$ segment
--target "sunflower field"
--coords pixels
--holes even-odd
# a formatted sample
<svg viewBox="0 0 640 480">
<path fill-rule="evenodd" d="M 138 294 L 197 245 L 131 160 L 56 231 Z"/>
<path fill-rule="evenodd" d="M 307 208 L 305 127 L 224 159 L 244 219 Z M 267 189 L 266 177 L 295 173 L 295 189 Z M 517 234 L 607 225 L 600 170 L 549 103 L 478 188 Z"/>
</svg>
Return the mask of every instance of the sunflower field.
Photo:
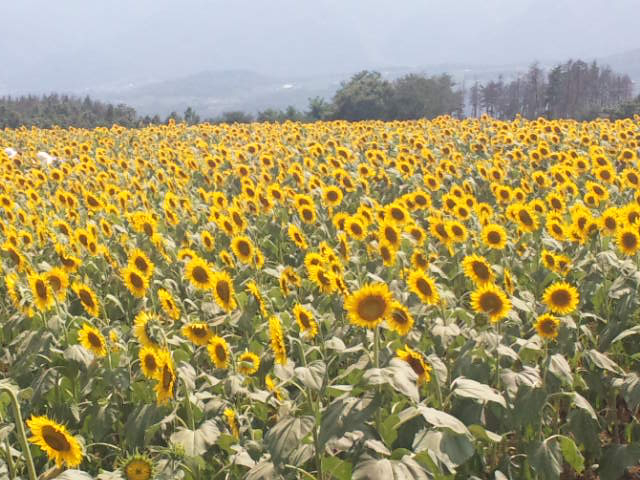
<svg viewBox="0 0 640 480">
<path fill-rule="evenodd" d="M 640 120 L 609 121 L 456 119 L 441 116 L 433 121 L 189 126 L 174 123 L 140 129 L 21 129 L 0 131 L 0 268 L 2 272 L 0 311 L 0 478 L 83 480 L 210 479 L 607 479 L 640 478 Z M 56 161 L 41 163 L 37 152 L 47 152 Z"/>
</svg>

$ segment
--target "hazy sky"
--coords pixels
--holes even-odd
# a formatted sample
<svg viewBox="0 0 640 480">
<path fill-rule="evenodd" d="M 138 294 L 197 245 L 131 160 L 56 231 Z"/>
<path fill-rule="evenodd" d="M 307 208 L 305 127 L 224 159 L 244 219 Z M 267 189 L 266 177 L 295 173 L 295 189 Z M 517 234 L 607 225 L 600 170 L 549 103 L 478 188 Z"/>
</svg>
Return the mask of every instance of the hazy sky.
<svg viewBox="0 0 640 480">
<path fill-rule="evenodd" d="M 0 0 L 0 90 L 36 90 L 73 89 L 120 82 L 173 78 L 204 70 L 249 69 L 278 76 L 344 72 L 349 73 L 362 68 L 381 68 L 395 66 L 417 67 L 445 63 L 502 64 L 509 63 L 528 64 L 534 59 L 565 60 L 571 57 L 593 58 L 640 48 L 640 0 L 267 0 L 22 0 L 16 1 Z"/>
</svg>

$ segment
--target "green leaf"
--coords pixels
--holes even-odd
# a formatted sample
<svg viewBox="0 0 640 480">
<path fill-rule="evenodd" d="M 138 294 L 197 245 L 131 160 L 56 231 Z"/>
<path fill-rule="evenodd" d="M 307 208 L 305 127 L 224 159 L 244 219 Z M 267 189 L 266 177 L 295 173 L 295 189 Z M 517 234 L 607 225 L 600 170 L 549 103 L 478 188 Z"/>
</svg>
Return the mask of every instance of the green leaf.
<svg viewBox="0 0 640 480">
<path fill-rule="evenodd" d="M 640 445 L 639 443 L 624 445 L 610 445 L 603 450 L 600 466 L 597 471 L 601 480 L 616 480 L 622 477 L 628 467 L 637 465 L 640 458 Z"/>
<path fill-rule="evenodd" d="M 306 367 L 297 367 L 294 371 L 295 376 L 307 387 L 317 391 L 321 389 L 324 381 L 326 370 L 326 364 L 320 360 L 312 362 Z"/>
<path fill-rule="evenodd" d="M 445 412 L 420 405 L 418 409 L 426 421 L 437 428 L 449 428 L 452 432 L 463 435 L 471 436 L 471 434 L 465 425 L 457 418 Z"/>
<path fill-rule="evenodd" d="M 502 441 L 502 436 L 500 435 L 485 429 L 483 426 L 475 424 L 469 426 L 469 430 L 473 436 L 477 439 L 486 441 L 492 443 L 498 443 Z"/>
<path fill-rule="evenodd" d="M 323 472 L 329 480 L 331 479 L 342 480 L 350 480 L 352 477 L 352 464 L 337 457 L 323 457 L 321 461 L 322 463 Z"/>
<path fill-rule="evenodd" d="M 611 342 L 611 344 L 615 343 L 625 338 L 633 335 L 640 334 L 640 325 L 637 325 L 629 329 L 623 331 L 614 338 Z"/>
<path fill-rule="evenodd" d="M 558 479 L 563 469 L 562 458 L 562 453 L 557 442 L 550 438 L 539 444 L 528 456 L 529 462 L 538 475 L 538 478 L 552 480 Z"/>
<path fill-rule="evenodd" d="M 66 470 L 62 473 L 54 478 L 57 480 L 93 480 L 93 477 L 85 472 L 78 470 L 72 469 L 70 470 Z"/>
<path fill-rule="evenodd" d="M 315 422 L 312 416 L 304 416 L 300 418 L 294 417 L 287 417 L 281 420 L 273 427 L 268 431 L 265 437 L 265 442 L 275 463 L 288 463 L 289 457 L 299 445 L 301 441 L 307 434 L 311 432 Z"/>
<path fill-rule="evenodd" d="M 89 366 L 93 360 L 93 355 L 80 345 L 71 345 L 65 350 L 63 355 L 65 360 L 74 361 L 84 366 L 85 369 L 89 367 Z"/>
<path fill-rule="evenodd" d="M 277 474 L 275 467 L 273 463 L 265 460 L 260 462 L 250 469 L 245 478 L 245 480 L 274 480 L 282 478 L 281 476 Z"/>
<path fill-rule="evenodd" d="M 429 476 L 422 466 L 410 457 L 406 455 L 400 460 L 378 459 L 367 459 L 357 464 L 352 476 L 353 480 L 429 480 Z"/>
<path fill-rule="evenodd" d="M 598 367 L 606 370 L 611 372 L 615 374 L 621 373 L 622 369 L 612 360 L 610 359 L 604 354 L 594 349 L 592 349 L 585 353 L 591 361 Z"/>
<path fill-rule="evenodd" d="M 571 392 L 572 399 L 575 406 L 587 412 L 594 420 L 598 421 L 597 415 L 595 411 L 589 402 L 582 396 L 576 392 Z"/>
<path fill-rule="evenodd" d="M 416 374 L 408 364 L 400 359 L 395 358 L 391 360 L 389 367 L 376 369 L 376 368 L 369 369 L 363 376 L 363 380 L 367 381 L 371 385 L 375 385 L 388 384 L 398 392 L 403 394 L 416 403 L 419 401 L 419 394 L 416 382 L 417 378 Z"/>
<path fill-rule="evenodd" d="M 483 403 L 486 402 L 495 402 L 506 408 L 507 404 L 503 396 L 496 390 L 487 385 L 465 377 L 457 377 L 452 384 L 452 393 L 458 396 L 478 400 Z"/>
<path fill-rule="evenodd" d="M 180 427 L 170 437 L 170 442 L 174 445 L 182 446 L 187 456 L 198 456 L 204 454 L 209 446 L 215 443 L 220 434 L 220 430 L 214 420 L 207 420 L 201 424 L 197 430 L 192 430 Z"/>
<path fill-rule="evenodd" d="M 570 365 L 562 354 L 558 353 L 551 356 L 549 367 L 549 371 L 560 380 L 569 385 L 573 384 L 573 377 Z"/>
<path fill-rule="evenodd" d="M 574 441 L 570 438 L 565 436 L 558 436 L 561 451 L 566 462 L 578 473 L 582 473 L 585 467 L 584 462 L 584 458 L 580 452 Z"/>
<path fill-rule="evenodd" d="M 426 451 L 451 473 L 455 473 L 457 467 L 472 457 L 474 453 L 474 449 L 473 445 L 466 436 L 455 434 L 448 431 L 442 432 L 424 429 L 416 434 L 413 444 L 413 450 L 418 453 L 424 451 Z"/>
<path fill-rule="evenodd" d="M 614 385 L 621 388 L 621 393 L 629 408 L 634 413 L 640 405 L 640 376 L 635 373 L 628 373 L 621 382 L 614 382 Z"/>
<path fill-rule="evenodd" d="M 372 416 L 379 406 L 380 399 L 370 395 L 362 398 L 349 397 L 337 399 L 329 405 L 323 414 L 318 438 L 318 442 L 321 447 L 332 438 L 341 438 L 345 433 L 361 428 Z"/>
</svg>

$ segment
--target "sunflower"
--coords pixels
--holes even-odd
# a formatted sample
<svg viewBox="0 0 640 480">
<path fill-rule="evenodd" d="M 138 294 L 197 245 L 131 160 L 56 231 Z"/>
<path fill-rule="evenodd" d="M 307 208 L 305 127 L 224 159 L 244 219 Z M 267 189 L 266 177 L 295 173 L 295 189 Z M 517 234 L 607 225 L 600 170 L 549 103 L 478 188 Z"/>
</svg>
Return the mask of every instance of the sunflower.
<svg viewBox="0 0 640 480">
<path fill-rule="evenodd" d="M 236 439 L 239 438 L 239 430 L 236 417 L 236 414 L 234 410 L 229 408 L 226 408 L 223 413 L 223 414 L 232 433 L 232 434 Z"/>
<path fill-rule="evenodd" d="M 156 378 L 159 367 L 160 360 L 157 354 L 157 348 L 153 346 L 145 346 L 140 349 L 139 353 L 139 357 L 141 369 L 144 376 L 150 379 Z"/>
<path fill-rule="evenodd" d="M 251 293 L 258 303 L 259 305 L 261 315 L 265 318 L 269 315 L 268 314 L 265 303 L 258 287 L 254 280 L 250 280 L 246 285 L 247 289 Z"/>
<path fill-rule="evenodd" d="M 399 249 L 401 244 L 402 238 L 402 231 L 398 228 L 396 223 L 390 221 L 386 221 L 381 224 L 378 235 L 381 240 L 382 241 L 386 242 L 392 246 L 394 250 Z"/>
<path fill-rule="evenodd" d="M 164 289 L 158 289 L 157 293 L 161 306 L 166 315 L 176 322 L 180 317 L 180 310 L 176 304 L 170 292 Z"/>
<path fill-rule="evenodd" d="M 150 322 L 152 318 L 148 313 L 143 310 L 137 314 L 134 320 L 133 332 L 140 344 L 144 347 L 158 347 L 159 344 L 155 338 L 151 333 L 149 321 Z"/>
<path fill-rule="evenodd" d="M 543 249 L 540 255 L 543 263 L 546 268 L 550 270 L 555 271 L 556 267 L 556 258 L 554 253 L 546 249 Z"/>
<path fill-rule="evenodd" d="M 425 383 L 430 381 L 431 377 L 430 373 L 432 369 L 427 363 L 423 355 L 420 353 L 411 349 L 408 345 L 405 345 L 404 349 L 397 349 L 396 354 L 399 358 L 409 364 L 418 377 L 418 383 Z"/>
<path fill-rule="evenodd" d="M 135 298 L 144 298 L 147 289 L 149 285 L 149 278 L 146 276 L 136 268 L 131 266 L 127 266 L 121 270 L 121 275 L 126 287 Z"/>
<path fill-rule="evenodd" d="M 203 290 L 208 290 L 213 288 L 213 274 L 209 265 L 206 261 L 198 257 L 193 257 L 187 264 L 185 269 L 187 278 L 192 285 L 197 288 Z"/>
<path fill-rule="evenodd" d="M 304 205 L 299 207 L 297 211 L 300 218 L 304 223 L 309 224 L 314 224 L 316 221 L 316 214 L 315 210 L 312 206 L 308 205 Z"/>
<path fill-rule="evenodd" d="M 515 290 L 515 287 L 511 273 L 506 267 L 503 271 L 503 281 L 506 292 L 510 295 L 514 295 L 513 294 Z"/>
<path fill-rule="evenodd" d="M 572 312 L 576 309 L 579 303 L 579 294 L 576 288 L 565 282 L 556 282 L 547 287 L 543 295 L 543 301 L 552 312 L 562 315 L 570 314 Z"/>
<path fill-rule="evenodd" d="M 265 385 L 268 391 L 274 394 L 274 395 L 278 401 L 282 401 L 283 397 L 282 398 L 282 393 L 276 384 L 271 376 L 272 375 L 267 374 L 265 377 Z"/>
<path fill-rule="evenodd" d="M 484 257 L 477 255 L 469 255 L 464 258 L 462 262 L 464 273 L 477 287 L 488 283 L 493 283 L 494 279 L 494 275 L 490 265 Z"/>
<path fill-rule="evenodd" d="M 152 277 L 155 266 L 149 258 L 142 250 L 138 249 L 134 249 L 129 255 L 129 260 L 128 265 L 130 268 L 134 268 L 145 277 L 148 279 Z"/>
<path fill-rule="evenodd" d="M 255 248 L 253 243 L 248 237 L 243 235 L 234 237 L 231 242 L 231 248 L 234 254 L 242 263 L 247 264 L 251 264 L 253 259 Z"/>
<path fill-rule="evenodd" d="M 176 374 L 170 352 L 165 349 L 163 350 L 159 350 L 157 354 L 158 360 L 158 370 L 156 376 L 157 383 L 155 389 L 158 405 L 163 405 L 167 403 L 169 399 L 173 399 L 176 379 Z"/>
<path fill-rule="evenodd" d="M 617 230 L 616 237 L 618 247 L 625 255 L 632 256 L 636 254 L 640 248 L 640 237 L 638 229 L 630 225 L 627 225 Z"/>
<path fill-rule="evenodd" d="M 252 352 L 246 351 L 239 355 L 238 360 L 238 364 L 237 369 L 240 374 L 247 376 L 252 375 L 258 372 L 260 365 L 260 357 Z"/>
<path fill-rule="evenodd" d="M 63 302 L 66 298 L 67 292 L 69 285 L 69 278 L 66 272 L 62 268 L 55 267 L 45 273 L 45 278 L 53 293 L 55 295 L 59 302 Z"/>
<path fill-rule="evenodd" d="M 384 265 L 388 267 L 392 267 L 395 263 L 396 259 L 396 250 L 389 242 L 382 240 L 378 247 L 378 252 L 382 260 Z"/>
<path fill-rule="evenodd" d="M 231 355 L 229 346 L 225 339 L 216 335 L 211 335 L 208 342 L 207 349 L 211 360 L 217 368 L 223 369 L 227 369 L 229 365 Z"/>
<path fill-rule="evenodd" d="M 277 364 L 286 365 L 287 361 L 287 356 L 285 340 L 280 319 L 275 315 L 270 317 L 269 322 L 269 328 L 270 344 Z"/>
<path fill-rule="evenodd" d="M 147 457 L 142 455 L 136 454 L 126 460 L 121 467 L 125 480 L 150 480 L 154 474 L 154 468 L 151 460 Z"/>
<path fill-rule="evenodd" d="M 397 301 L 393 300 L 391 307 L 391 315 L 388 317 L 387 322 L 390 328 L 402 336 L 407 335 L 413 326 L 414 320 L 408 309 L 403 305 Z"/>
<path fill-rule="evenodd" d="M 318 266 L 316 267 L 312 267 L 308 272 L 309 279 L 319 288 L 322 293 L 329 294 L 335 292 L 337 289 L 337 285 L 335 279 L 335 274 L 331 271 L 326 269 L 322 266 Z"/>
<path fill-rule="evenodd" d="M 96 296 L 92 289 L 87 285 L 83 283 L 77 282 L 72 283 L 72 289 L 78 298 L 79 298 L 84 309 L 88 314 L 94 317 L 99 317 L 100 306 Z"/>
<path fill-rule="evenodd" d="M 497 224 L 492 223 L 485 226 L 482 231 L 482 240 L 485 245 L 490 248 L 497 250 L 501 250 L 505 248 L 507 241 L 507 234 L 505 228 Z"/>
<path fill-rule="evenodd" d="M 454 242 L 461 243 L 466 241 L 468 237 L 468 231 L 466 227 L 460 222 L 456 220 L 451 220 L 446 222 L 445 227 L 447 231 L 449 236 Z"/>
<path fill-rule="evenodd" d="M 599 219 L 600 227 L 605 235 L 615 235 L 618 227 L 620 223 L 620 218 L 619 211 L 617 207 L 610 207 L 603 212 Z"/>
<path fill-rule="evenodd" d="M 388 318 L 391 313 L 392 296 L 387 285 L 383 283 L 375 283 L 365 285 L 358 290 L 347 297 L 343 306 L 347 310 L 351 323 L 355 325 L 367 328 L 374 329 L 383 321 Z"/>
<path fill-rule="evenodd" d="M 293 313 L 301 332 L 310 339 L 315 337 L 318 332 L 318 325 L 311 312 L 300 304 L 296 304 L 293 309 Z"/>
<path fill-rule="evenodd" d="M 423 303 L 430 305 L 434 305 L 438 303 L 439 299 L 439 294 L 434 280 L 423 270 L 414 270 L 409 274 L 408 282 L 410 290 L 418 296 Z"/>
<path fill-rule="evenodd" d="M 202 245 L 207 252 L 210 252 L 214 250 L 215 246 L 215 240 L 213 236 L 209 231 L 205 230 L 203 230 L 200 236 Z"/>
<path fill-rule="evenodd" d="M 427 256 L 423 252 L 418 249 L 415 249 L 411 257 L 411 261 L 412 267 L 416 270 L 426 270 L 429 265 L 429 260 Z"/>
<path fill-rule="evenodd" d="M 211 280 L 212 286 L 211 288 L 216 302 L 225 312 L 230 312 L 236 308 L 235 294 L 232 280 L 227 272 L 222 271 L 214 273 Z"/>
<path fill-rule="evenodd" d="M 560 322 L 557 318 L 552 315 L 547 313 L 539 316 L 534 326 L 539 336 L 545 339 L 552 340 L 556 338 L 558 334 L 558 330 Z"/>
<path fill-rule="evenodd" d="M 11 273 L 5 276 L 5 284 L 10 298 L 12 302 L 16 309 L 28 317 L 30 317 L 34 314 L 33 309 L 24 305 L 24 299 L 18 284 L 18 277 L 16 273 Z"/>
<path fill-rule="evenodd" d="M 532 209 L 525 205 L 520 204 L 514 206 L 514 213 L 515 219 L 520 229 L 526 232 L 533 233 L 538 229 L 539 225 L 538 218 L 536 214 Z"/>
<path fill-rule="evenodd" d="M 106 342 L 104 337 L 100 331 L 87 323 L 84 323 L 81 329 L 78 333 L 78 339 L 82 347 L 94 354 L 98 358 L 106 356 L 107 352 L 106 347 Z"/>
<path fill-rule="evenodd" d="M 195 344 L 199 346 L 206 346 L 213 335 L 213 334 L 208 325 L 208 324 L 200 322 L 194 322 L 183 326 L 181 330 L 183 336 L 184 336 L 190 340 Z"/>
<path fill-rule="evenodd" d="M 506 316 L 511 309 L 511 302 L 500 288 L 494 284 L 490 283 L 477 288 L 471 295 L 471 305 L 474 311 L 480 313 L 484 313 L 488 315 L 492 323 L 496 323 Z"/>
<path fill-rule="evenodd" d="M 365 228 L 365 222 L 361 216 L 357 215 L 349 216 L 345 221 L 345 230 L 348 235 L 354 239 L 362 241 L 366 238 L 367 232 Z"/>
<path fill-rule="evenodd" d="M 300 230 L 295 224 L 289 224 L 288 229 L 288 235 L 290 239 L 299 249 L 304 250 L 308 249 L 308 244 L 304 235 Z"/>
<path fill-rule="evenodd" d="M 28 277 L 28 281 L 32 292 L 34 305 L 41 311 L 47 311 L 55 305 L 55 298 L 51 288 L 48 283 L 45 275 L 32 273 Z"/>
<path fill-rule="evenodd" d="M 385 207 L 385 218 L 387 218 L 391 221 L 399 225 L 403 225 L 411 219 L 410 215 L 406 208 L 399 202 L 395 202 Z"/>
<path fill-rule="evenodd" d="M 342 201 L 343 197 L 343 192 L 339 187 L 335 186 L 328 186 L 323 189 L 322 195 L 322 199 L 326 206 L 334 208 L 339 206 Z"/>
<path fill-rule="evenodd" d="M 72 273 L 78 270 L 78 269 L 82 264 L 82 260 L 79 258 L 68 253 L 62 245 L 58 244 L 56 246 L 56 251 L 64 269 L 68 273 Z"/>
<path fill-rule="evenodd" d="M 83 454 L 79 442 L 67 431 L 66 427 L 55 422 L 44 416 L 33 416 L 25 422 L 33 435 L 28 440 L 39 447 L 46 453 L 50 460 L 55 461 L 57 467 L 62 467 L 63 463 L 70 467 L 78 466 L 82 461 Z"/>
</svg>

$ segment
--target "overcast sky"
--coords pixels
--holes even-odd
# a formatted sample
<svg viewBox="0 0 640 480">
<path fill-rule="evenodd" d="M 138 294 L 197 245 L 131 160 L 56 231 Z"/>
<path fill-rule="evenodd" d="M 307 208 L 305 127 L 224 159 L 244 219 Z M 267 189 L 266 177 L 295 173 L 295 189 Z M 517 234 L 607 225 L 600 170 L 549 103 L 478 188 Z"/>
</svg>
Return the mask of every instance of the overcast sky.
<svg viewBox="0 0 640 480">
<path fill-rule="evenodd" d="M 571 57 L 593 58 L 640 48 L 640 0 L 267 0 L 22 0 L 16 1 L 0 0 L 0 89 L 42 90 L 83 88 L 114 82 L 151 80 L 178 77 L 205 70 L 248 69 L 276 76 L 353 72 L 361 68 L 416 67 L 445 63 L 502 64 L 527 64 L 534 60 L 565 60 Z"/>
</svg>

